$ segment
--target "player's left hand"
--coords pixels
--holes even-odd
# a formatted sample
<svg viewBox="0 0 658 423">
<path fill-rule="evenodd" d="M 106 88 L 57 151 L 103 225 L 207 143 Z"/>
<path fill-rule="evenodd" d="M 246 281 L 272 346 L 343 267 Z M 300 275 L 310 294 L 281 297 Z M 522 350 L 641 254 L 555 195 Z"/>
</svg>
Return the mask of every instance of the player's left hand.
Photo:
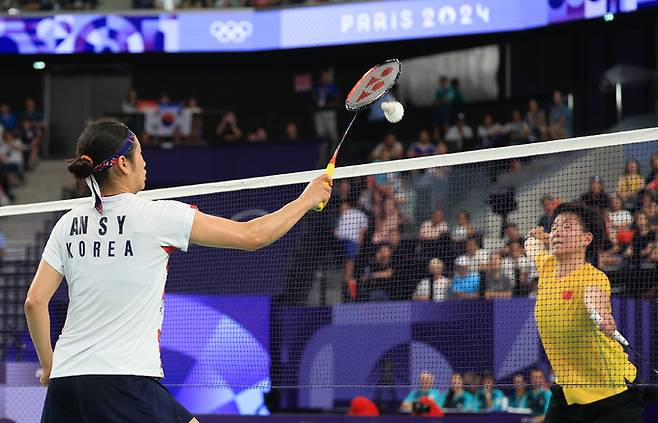
<svg viewBox="0 0 658 423">
<path fill-rule="evenodd" d="M 602 315 L 603 320 L 599 328 L 608 336 L 612 338 L 616 330 L 617 330 L 616 323 L 611 313 L 606 313 Z"/>
<path fill-rule="evenodd" d="M 47 369 L 43 368 L 45 369 L 39 369 L 39 373 L 38 373 L 40 385 L 47 387 L 48 385 L 49 380 L 51 371 L 51 369 Z"/>
</svg>

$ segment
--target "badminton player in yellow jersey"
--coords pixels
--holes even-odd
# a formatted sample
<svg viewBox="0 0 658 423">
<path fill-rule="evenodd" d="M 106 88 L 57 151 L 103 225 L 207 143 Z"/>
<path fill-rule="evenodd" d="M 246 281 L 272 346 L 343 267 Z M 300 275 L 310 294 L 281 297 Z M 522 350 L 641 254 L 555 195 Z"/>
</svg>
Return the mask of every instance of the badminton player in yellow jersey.
<svg viewBox="0 0 658 423">
<path fill-rule="evenodd" d="M 556 376 L 557 385 L 552 387 L 552 395 L 545 422 L 588 422 L 601 423 L 605 422 L 626 423 L 643 422 L 644 407 L 640 391 L 626 385 L 635 380 L 637 371 L 620 344 L 612 338 L 617 326 L 611 313 L 610 284 L 606 275 L 590 263 L 590 259 L 595 257 L 604 236 L 603 225 L 599 214 L 586 207 L 576 203 L 566 203 L 556 209 L 550 233 L 545 233 L 542 227 L 534 229 L 526 242 L 526 253 L 534 259 L 539 273 L 539 285 L 535 309 L 535 316 L 540 337 L 549 360 Z M 600 330 L 589 317 L 591 313 L 598 313 L 603 319 Z"/>
</svg>

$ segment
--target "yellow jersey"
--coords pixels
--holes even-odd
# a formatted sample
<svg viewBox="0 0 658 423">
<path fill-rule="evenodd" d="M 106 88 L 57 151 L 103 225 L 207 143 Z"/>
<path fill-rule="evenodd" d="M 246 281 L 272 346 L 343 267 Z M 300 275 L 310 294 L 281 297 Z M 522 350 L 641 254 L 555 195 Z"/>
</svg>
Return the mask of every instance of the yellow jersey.
<svg viewBox="0 0 658 423">
<path fill-rule="evenodd" d="M 635 380 L 637 371 L 620 344 L 607 336 L 590 320 L 584 301 L 585 287 L 596 286 L 609 294 L 611 289 L 607 276 L 588 262 L 563 278 L 556 277 L 557 263 L 555 256 L 546 253 L 537 256 L 535 260 L 539 276 L 539 284 L 535 307 L 535 317 L 540 337 L 556 377 L 556 382 L 563 387 L 565 397 L 568 404 L 586 404 L 613 396 L 626 390 L 626 383 Z"/>
</svg>

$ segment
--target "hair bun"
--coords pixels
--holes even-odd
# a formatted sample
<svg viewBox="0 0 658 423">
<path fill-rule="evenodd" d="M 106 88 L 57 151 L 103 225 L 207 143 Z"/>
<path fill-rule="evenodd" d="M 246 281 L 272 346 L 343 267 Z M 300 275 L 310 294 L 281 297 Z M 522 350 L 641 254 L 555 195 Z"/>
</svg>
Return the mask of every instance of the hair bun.
<svg viewBox="0 0 658 423">
<path fill-rule="evenodd" d="M 83 155 L 83 156 L 73 159 L 69 163 L 68 169 L 76 178 L 83 179 L 88 177 L 92 175 L 93 171 L 93 163 L 90 157 Z"/>
</svg>

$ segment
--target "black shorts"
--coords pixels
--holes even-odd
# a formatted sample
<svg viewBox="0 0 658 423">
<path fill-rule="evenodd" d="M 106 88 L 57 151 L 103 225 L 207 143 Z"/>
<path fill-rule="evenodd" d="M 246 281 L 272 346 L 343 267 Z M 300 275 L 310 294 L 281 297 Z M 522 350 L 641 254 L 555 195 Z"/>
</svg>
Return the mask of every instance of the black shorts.
<svg viewBox="0 0 658 423">
<path fill-rule="evenodd" d="M 41 419 L 41 423 L 120 423 L 139 422 L 188 423 L 193 417 L 156 378 L 143 376 L 113 375 L 86 375 L 50 379 Z"/>
<path fill-rule="evenodd" d="M 644 423 L 644 402 L 641 391 L 635 387 L 631 386 L 625 391 L 610 397 L 588 404 L 577 404 L 567 405 L 563 390 L 560 386 L 552 385 L 551 390 L 552 394 L 544 423 Z"/>
</svg>

